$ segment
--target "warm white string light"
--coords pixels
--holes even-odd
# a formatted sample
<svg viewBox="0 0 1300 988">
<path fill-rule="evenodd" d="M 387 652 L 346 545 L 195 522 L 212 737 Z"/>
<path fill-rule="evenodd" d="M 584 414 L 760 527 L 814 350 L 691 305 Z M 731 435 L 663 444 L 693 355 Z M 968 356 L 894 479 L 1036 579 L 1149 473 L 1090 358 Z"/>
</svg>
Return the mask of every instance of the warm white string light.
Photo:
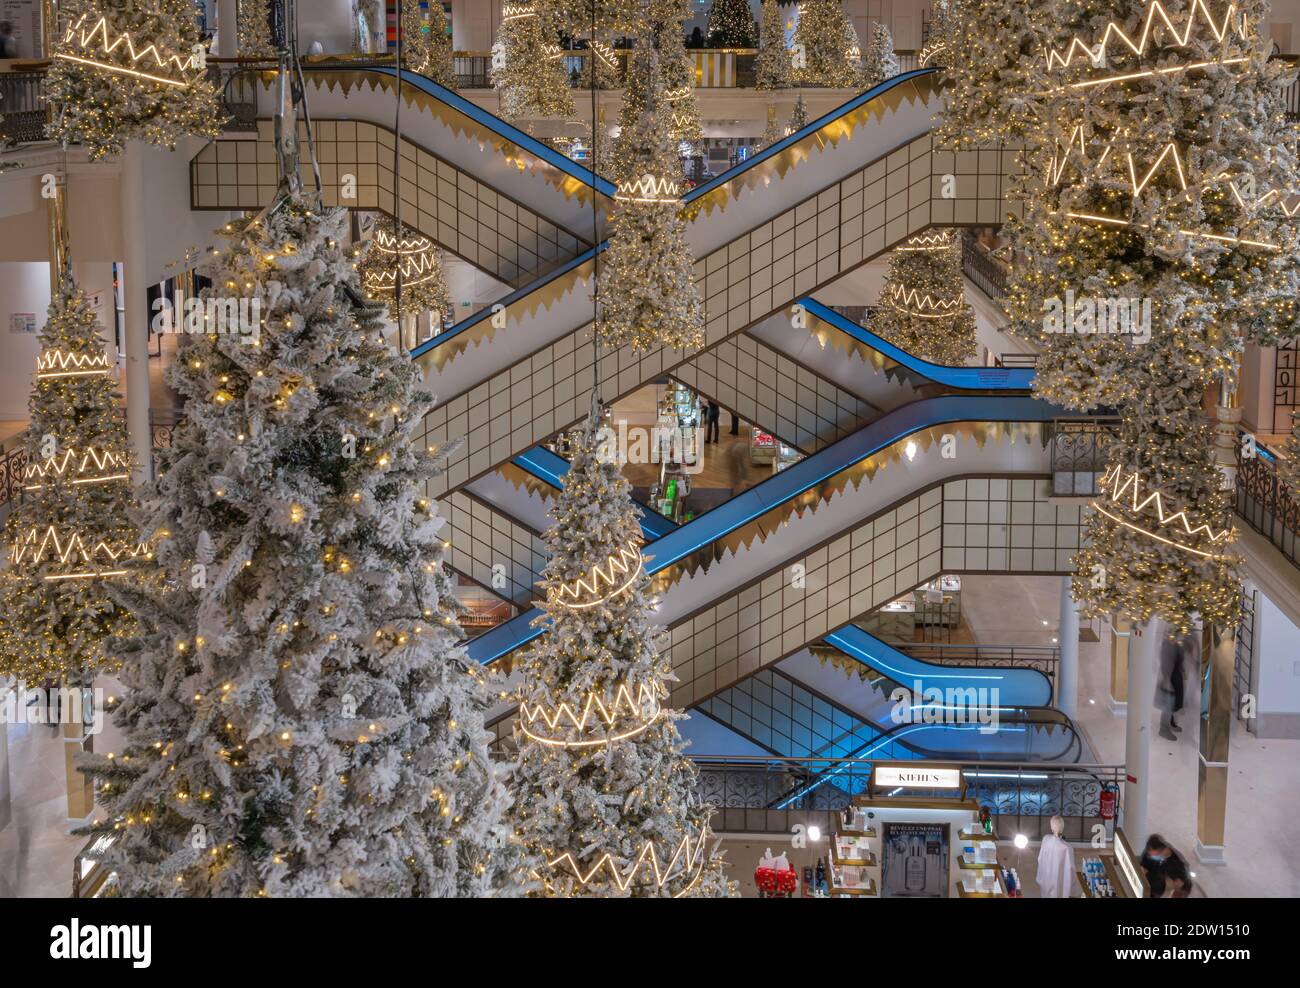
<svg viewBox="0 0 1300 988">
<path fill-rule="evenodd" d="M 562 584 L 556 593 L 556 601 L 561 605 L 574 609 L 586 609 L 607 601 L 630 587 L 643 570 L 644 561 L 639 544 L 631 544 L 608 556 L 603 564 L 594 565 L 587 576 Z"/>
<path fill-rule="evenodd" d="M 594 747 L 629 739 L 647 730 L 662 714 L 661 698 L 668 694 L 662 683 L 642 683 L 637 689 L 635 698 L 628 684 L 620 684 L 611 703 L 606 703 L 604 695 L 594 692 L 588 693 L 580 711 L 566 701 L 549 710 L 542 704 L 520 703 L 521 731 L 531 739 L 550 746 L 568 748 Z M 607 733 L 593 738 L 581 738 L 584 732 L 603 726 Z M 579 736 L 564 736 L 560 731 Z M 541 725 L 545 726 L 547 733 L 542 733 Z"/>
<path fill-rule="evenodd" d="M 61 456 L 56 456 L 25 466 L 24 481 L 46 481 L 64 476 L 70 469 L 75 478 L 70 483 L 80 485 L 126 479 L 130 472 L 111 472 L 115 470 L 129 471 L 129 456 L 125 453 L 88 447 L 80 454 L 73 448 L 66 449 Z M 48 484 L 36 482 L 27 484 L 24 489 L 30 491 L 40 489 Z M 86 476 L 92 465 L 98 473 Z"/>
<path fill-rule="evenodd" d="M 104 71 L 128 75 L 165 85 L 184 88 L 189 85 L 193 73 L 201 73 L 204 67 L 197 54 L 190 53 L 183 57 L 176 54 L 164 54 L 153 42 L 138 50 L 133 39 L 127 31 L 112 37 L 106 16 L 101 16 L 88 29 L 86 25 L 93 15 L 87 12 L 69 25 L 63 39 L 63 45 L 78 47 L 85 54 L 75 55 L 65 51 L 56 51 L 54 57 L 87 65 Z M 132 66 L 150 60 L 159 72 L 173 70 L 181 75 L 162 75 L 120 65 L 102 60 L 124 45 Z"/>
<path fill-rule="evenodd" d="M 612 855 L 607 852 L 601 855 L 585 873 L 572 852 L 566 852 L 547 862 L 551 869 L 568 869 L 582 886 L 587 886 L 602 871 L 607 869 L 619 891 L 626 891 L 633 883 L 645 865 L 649 865 L 649 880 L 637 884 L 652 884 L 656 888 L 662 888 L 671 881 L 687 880 L 687 886 L 675 893 L 674 898 L 687 894 L 698 880 L 708 856 L 707 850 L 710 835 L 707 825 L 695 839 L 689 832 L 683 836 L 666 864 L 662 864 L 654 841 L 646 841 L 628 869 L 621 873 Z"/>
<path fill-rule="evenodd" d="M 1143 498 L 1141 474 L 1135 470 L 1128 474 L 1117 463 L 1108 470 L 1099 483 L 1099 487 L 1111 504 L 1123 507 L 1134 515 L 1139 515 L 1147 509 L 1152 508 L 1160 527 L 1188 538 L 1204 535 L 1212 545 L 1232 539 L 1233 531 L 1230 527 L 1216 532 L 1208 524 L 1192 525 L 1185 509 L 1174 512 L 1167 510 L 1163 495 L 1158 491 L 1152 491 Z M 1207 558 L 1214 558 L 1214 554 L 1192 547 L 1177 539 L 1141 527 L 1105 509 L 1097 500 L 1091 506 L 1104 516 L 1137 532 L 1164 543 Z"/>
<path fill-rule="evenodd" d="M 36 369 L 36 379 L 47 379 L 67 377 L 104 375 L 111 374 L 113 367 L 104 351 L 87 354 L 68 353 L 60 350 L 48 350 L 42 352 L 38 357 Z"/>
</svg>

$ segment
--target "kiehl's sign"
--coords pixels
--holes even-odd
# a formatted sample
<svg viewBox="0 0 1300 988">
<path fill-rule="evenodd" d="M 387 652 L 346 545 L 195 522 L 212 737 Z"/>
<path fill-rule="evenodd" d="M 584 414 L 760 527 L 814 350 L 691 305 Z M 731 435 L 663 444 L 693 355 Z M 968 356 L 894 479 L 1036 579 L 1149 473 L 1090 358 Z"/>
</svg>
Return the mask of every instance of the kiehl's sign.
<svg viewBox="0 0 1300 988">
<path fill-rule="evenodd" d="M 956 768 L 920 768 L 880 766 L 875 769 L 874 783 L 879 787 L 894 787 L 940 789 L 959 789 L 961 785 L 961 771 Z"/>
</svg>

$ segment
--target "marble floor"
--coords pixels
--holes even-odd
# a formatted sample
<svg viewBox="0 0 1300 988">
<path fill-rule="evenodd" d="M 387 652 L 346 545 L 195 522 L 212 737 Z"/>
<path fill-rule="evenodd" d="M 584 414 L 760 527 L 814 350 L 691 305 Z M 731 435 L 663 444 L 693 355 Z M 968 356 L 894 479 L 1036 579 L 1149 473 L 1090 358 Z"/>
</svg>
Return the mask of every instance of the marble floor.
<svg viewBox="0 0 1300 988">
<path fill-rule="evenodd" d="M 70 895 L 73 861 L 76 854 L 86 843 L 87 838 L 70 836 L 68 832 L 63 743 L 56 729 L 45 725 L 11 724 L 7 726 L 11 800 L 11 820 L 0 832 L 0 897 L 66 897 Z"/>
</svg>

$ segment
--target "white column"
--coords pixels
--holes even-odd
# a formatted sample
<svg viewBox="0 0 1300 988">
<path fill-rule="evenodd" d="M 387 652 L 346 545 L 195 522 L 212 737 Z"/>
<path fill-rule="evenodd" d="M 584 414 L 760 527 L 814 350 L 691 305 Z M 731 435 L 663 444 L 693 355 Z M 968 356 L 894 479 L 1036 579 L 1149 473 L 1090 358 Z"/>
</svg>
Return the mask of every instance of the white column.
<svg viewBox="0 0 1300 988">
<path fill-rule="evenodd" d="M 1057 673 L 1057 693 L 1056 704 L 1059 710 L 1072 719 L 1076 716 L 1078 687 L 1079 635 L 1079 616 L 1072 594 L 1072 576 L 1063 576 L 1061 582 L 1060 611 L 1058 638 L 1060 656 Z"/>
<path fill-rule="evenodd" d="M 152 445 L 149 411 L 148 325 L 150 317 L 147 302 L 145 235 L 145 201 L 143 157 L 148 151 L 139 141 L 129 141 L 123 158 L 121 185 L 124 254 L 123 289 L 128 443 L 133 459 L 132 481 L 137 485 L 147 482 L 152 476 Z"/>
<path fill-rule="evenodd" d="M 8 825 L 11 817 L 10 790 L 10 779 L 7 746 L 7 722 L 0 722 L 0 832 Z M 0 692 L 0 702 L 4 701 L 4 694 Z"/>
<path fill-rule="evenodd" d="M 1130 651 L 1128 671 L 1128 702 L 1126 714 L 1126 778 L 1123 801 L 1123 828 L 1134 847 L 1142 847 L 1149 835 L 1147 813 L 1149 785 L 1150 741 L 1161 633 L 1160 621 L 1154 618 L 1141 627 L 1140 634 Z"/>
<path fill-rule="evenodd" d="M 218 48 L 218 56 L 222 58 L 231 58 L 236 57 L 238 50 L 237 17 L 237 0 L 217 0 Z"/>
</svg>

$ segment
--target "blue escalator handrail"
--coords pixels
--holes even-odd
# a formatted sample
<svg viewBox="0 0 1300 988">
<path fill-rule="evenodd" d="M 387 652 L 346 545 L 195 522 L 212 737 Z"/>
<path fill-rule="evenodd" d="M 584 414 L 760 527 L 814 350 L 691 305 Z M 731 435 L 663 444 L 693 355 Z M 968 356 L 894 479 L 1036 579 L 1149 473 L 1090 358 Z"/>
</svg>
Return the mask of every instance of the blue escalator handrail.
<svg viewBox="0 0 1300 988">
<path fill-rule="evenodd" d="M 571 466 L 567 460 L 543 446 L 537 446 L 511 459 L 513 464 L 545 483 L 557 489 L 562 489 L 563 479 Z M 638 501 L 633 500 L 641 515 L 640 523 L 642 530 L 648 541 L 657 539 L 679 527 L 675 522 Z"/>
<path fill-rule="evenodd" d="M 430 95 L 501 137 L 515 144 L 524 150 L 607 197 L 612 198 L 616 191 L 615 184 L 597 175 L 550 147 L 454 92 L 423 76 L 408 70 L 402 70 L 402 82 Z M 392 77 L 396 69 L 376 66 L 352 70 L 360 72 L 374 72 Z M 324 65 L 317 70 L 339 71 L 339 67 Z M 310 67 L 304 66 L 304 71 L 311 71 Z"/>
<path fill-rule="evenodd" d="M 417 359 L 438 346 L 445 343 L 479 323 L 490 318 L 498 305 L 507 307 L 593 259 L 596 254 L 605 251 L 609 241 L 603 241 L 594 248 L 590 248 L 539 278 L 514 291 L 473 315 L 450 327 L 411 350 L 411 359 Z"/>
<path fill-rule="evenodd" d="M 935 680 L 945 680 L 944 687 L 998 689 L 999 708 L 1028 708 L 1050 706 L 1052 693 L 1051 682 L 1044 673 L 1036 669 L 984 667 L 944 667 L 925 662 L 904 653 L 852 623 L 824 636 L 824 640 L 844 653 L 910 690 L 914 682 L 919 680 L 924 688 L 939 685 Z"/>
<path fill-rule="evenodd" d="M 1023 395 L 947 395 L 913 402 L 894 411 L 751 488 L 646 546 L 646 571 L 653 575 L 824 481 L 914 433 L 928 427 L 966 421 L 1011 422 L 1049 422 L 1063 411 L 1045 402 Z M 474 639 L 468 646 L 470 657 L 486 664 L 543 633 L 530 625 L 540 612 L 534 608 Z"/>
<path fill-rule="evenodd" d="M 1036 371 L 1032 368 L 1004 368 L 937 365 L 923 360 L 897 347 L 831 308 L 809 297 L 805 297 L 798 302 L 808 313 L 933 382 L 955 388 L 970 390 L 1030 390 Z"/>
<path fill-rule="evenodd" d="M 905 72 L 876 85 L 818 118 L 792 134 L 736 166 L 687 192 L 682 198 L 682 203 L 689 203 L 726 184 L 745 172 L 802 140 L 833 120 L 856 109 L 894 87 L 916 78 L 938 72 L 936 68 L 923 68 Z"/>
</svg>

